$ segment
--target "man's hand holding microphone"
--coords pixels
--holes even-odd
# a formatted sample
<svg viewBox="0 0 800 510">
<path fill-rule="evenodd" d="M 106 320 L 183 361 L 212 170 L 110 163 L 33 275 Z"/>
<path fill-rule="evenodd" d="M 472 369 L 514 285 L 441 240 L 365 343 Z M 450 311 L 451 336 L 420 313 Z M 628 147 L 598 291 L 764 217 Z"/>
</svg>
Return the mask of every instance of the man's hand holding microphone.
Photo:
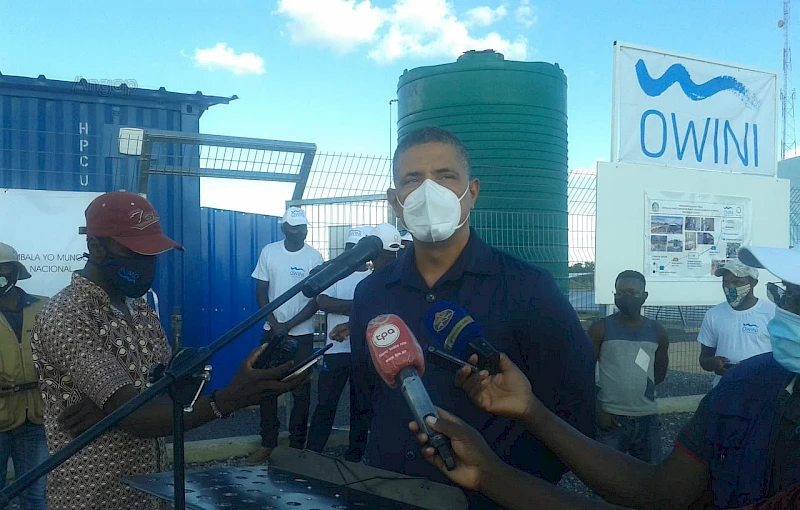
<svg viewBox="0 0 800 510">
<path fill-rule="evenodd" d="M 494 453 L 479 432 L 454 415 L 437 407 L 438 419 L 427 417 L 426 422 L 428 427 L 450 439 L 456 466 L 454 470 L 447 470 L 442 460 L 433 448 L 426 446 L 428 439 L 416 422 L 409 423 L 409 429 L 415 434 L 425 460 L 436 467 L 452 481 L 465 489 L 479 491 L 500 505 L 510 509 L 548 508 L 609 510 L 623 508 L 601 502 L 584 499 L 514 468 L 507 464 Z M 549 411 L 533 393 L 529 380 L 504 352 L 500 357 L 498 374 L 492 375 L 486 370 L 475 371 L 468 365 L 458 370 L 455 377 L 455 385 L 465 391 L 477 407 L 488 413 L 522 421 L 530 431 L 534 431 L 539 417 L 547 415 Z M 473 365 L 478 364 L 478 355 L 472 355 L 468 360 Z"/>
</svg>

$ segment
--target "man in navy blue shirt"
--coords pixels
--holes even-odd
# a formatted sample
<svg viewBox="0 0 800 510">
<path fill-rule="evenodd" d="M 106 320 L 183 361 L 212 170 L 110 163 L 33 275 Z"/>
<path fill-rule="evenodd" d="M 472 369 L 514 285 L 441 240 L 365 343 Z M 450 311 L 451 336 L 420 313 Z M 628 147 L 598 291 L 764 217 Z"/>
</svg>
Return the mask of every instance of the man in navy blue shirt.
<svg viewBox="0 0 800 510">
<path fill-rule="evenodd" d="M 594 351 L 575 313 L 549 273 L 495 249 L 483 242 L 469 226 L 469 215 L 479 194 L 480 183 L 471 177 L 469 154 L 461 141 L 453 133 L 437 128 L 422 128 L 401 139 L 393 161 L 395 188 L 388 191 L 388 200 L 415 240 L 408 253 L 361 282 L 356 290 L 350 320 L 353 372 L 359 419 L 351 425 L 358 428 L 359 441 L 349 447 L 348 460 L 359 460 L 366 446 L 367 430 L 371 431 L 368 460 L 375 467 L 445 482 L 444 476 L 424 461 L 414 440 L 407 432 L 407 423 L 413 418 L 399 391 L 390 389 L 379 380 L 371 362 L 365 337 L 367 323 L 378 314 L 393 313 L 405 320 L 424 348 L 428 345 L 421 318 L 437 299 L 459 304 L 482 326 L 487 339 L 522 368 L 545 405 L 583 433 L 594 436 Z M 521 424 L 481 412 L 453 383 L 453 373 L 428 365 L 422 378 L 434 403 L 455 413 L 479 430 L 502 460 L 553 483 L 557 483 L 567 468 Z M 495 506 L 476 493 L 469 493 L 474 508 Z"/>
</svg>

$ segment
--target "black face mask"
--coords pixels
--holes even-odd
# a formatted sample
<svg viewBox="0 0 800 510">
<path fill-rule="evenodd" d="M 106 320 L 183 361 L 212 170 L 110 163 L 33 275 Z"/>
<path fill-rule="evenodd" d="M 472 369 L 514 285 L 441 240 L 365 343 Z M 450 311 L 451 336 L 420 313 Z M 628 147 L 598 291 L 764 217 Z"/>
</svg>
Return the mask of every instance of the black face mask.
<svg viewBox="0 0 800 510">
<path fill-rule="evenodd" d="M 123 258 L 114 256 L 109 253 L 99 265 L 107 281 L 124 295 L 130 298 L 138 298 L 142 296 L 151 288 L 155 273 L 156 257 Z"/>
<path fill-rule="evenodd" d="M 615 305 L 623 315 L 632 318 L 638 317 L 642 306 L 646 299 L 644 296 L 640 297 L 636 297 L 629 295 L 615 296 Z"/>
</svg>

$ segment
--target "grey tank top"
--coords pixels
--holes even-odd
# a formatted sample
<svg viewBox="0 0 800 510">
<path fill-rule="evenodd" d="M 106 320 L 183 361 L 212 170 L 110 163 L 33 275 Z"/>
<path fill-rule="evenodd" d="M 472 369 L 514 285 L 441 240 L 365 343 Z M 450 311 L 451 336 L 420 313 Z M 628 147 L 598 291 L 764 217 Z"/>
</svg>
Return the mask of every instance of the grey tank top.
<svg viewBox="0 0 800 510">
<path fill-rule="evenodd" d="M 658 341 L 657 327 L 655 322 L 646 318 L 640 326 L 625 326 L 615 315 L 603 319 L 605 326 L 605 337 L 601 346 L 597 372 L 598 400 L 603 410 L 613 414 L 636 417 L 657 414 L 655 398 L 654 364 Z"/>
</svg>

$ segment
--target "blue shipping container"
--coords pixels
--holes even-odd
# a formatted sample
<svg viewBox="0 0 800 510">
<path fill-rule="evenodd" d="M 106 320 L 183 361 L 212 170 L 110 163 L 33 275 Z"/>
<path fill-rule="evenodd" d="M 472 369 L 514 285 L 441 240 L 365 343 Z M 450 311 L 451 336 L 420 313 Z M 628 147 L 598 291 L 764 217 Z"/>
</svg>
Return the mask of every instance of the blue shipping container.
<svg viewBox="0 0 800 510">
<path fill-rule="evenodd" d="M 283 238 L 280 228 L 280 218 L 203 207 L 202 212 L 203 261 L 202 282 L 202 327 L 204 344 L 208 344 L 221 336 L 258 310 L 255 291 L 255 281 L 251 276 L 263 246 Z M 227 384 L 247 354 L 260 343 L 262 335 L 262 323 L 248 331 L 214 357 L 211 387 L 218 388 Z"/>
<path fill-rule="evenodd" d="M 199 118 L 211 106 L 228 103 L 236 97 L 229 98 L 169 92 L 164 89 L 152 90 L 113 87 L 85 81 L 73 82 L 0 75 L 0 188 L 103 192 L 122 189 L 137 190 L 138 158 L 120 155 L 117 141 L 120 126 L 199 133 Z M 150 175 L 147 196 L 159 212 L 164 231 L 187 247 L 185 254 L 171 253 L 160 258 L 154 289 L 159 297 L 159 309 L 165 328 L 170 336 L 170 316 L 174 306 L 180 307 L 183 318 L 183 343 L 187 346 L 200 346 L 206 337 L 201 327 L 201 293 L 203 272 L 199 178 L 167 175 Z"/>
</svg>

